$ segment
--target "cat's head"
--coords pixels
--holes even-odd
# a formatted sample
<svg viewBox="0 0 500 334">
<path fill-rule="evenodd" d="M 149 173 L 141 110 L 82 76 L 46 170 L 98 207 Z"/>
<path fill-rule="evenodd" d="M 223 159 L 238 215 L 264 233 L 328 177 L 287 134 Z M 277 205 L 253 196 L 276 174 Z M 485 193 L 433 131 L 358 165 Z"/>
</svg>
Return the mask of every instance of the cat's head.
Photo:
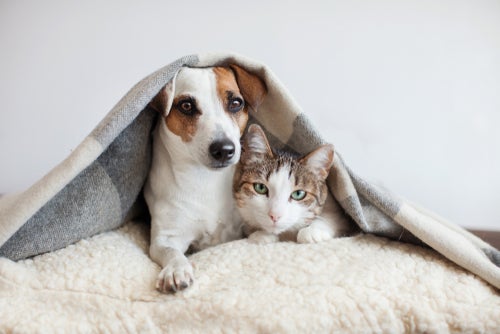
<svg viewBox="0 0 500 334">
<path fill-rule="evenodd" d="M 303 157 L 296 157 L 288 153 L 280 153 L 272 150 L 264 132 L 258 125 L 251 125 L 244 139 L 242 153 L 239 166 L 235 175 L 234 194 L 241 214 L 246 223 L 255 228 L 278 234 L 293 228 L 299 228 L 308 223 L 320 213 L 326 199 L 328 190 L 325 182 L 333 163 L 334 150 L 332 145 L 323 145 Z"/>
</svg>

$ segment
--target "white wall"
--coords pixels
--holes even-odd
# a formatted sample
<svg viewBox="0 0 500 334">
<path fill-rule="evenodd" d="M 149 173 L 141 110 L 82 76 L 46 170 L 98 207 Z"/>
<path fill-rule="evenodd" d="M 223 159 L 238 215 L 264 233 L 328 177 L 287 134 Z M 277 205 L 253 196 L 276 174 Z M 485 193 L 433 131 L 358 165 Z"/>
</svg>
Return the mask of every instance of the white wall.
<svg viewBox="0 0 500 334">
<path fill-rule="evenodd" d="M 22 190 L 38 179 L 69 154 L 128 90 L 136 82 L 151 72 L 183 55 L 207 51 L 234 51 L 268 64 L 286 85 L 328 140 L 333 142 L 349 164 L 362 176 L 379 183 L 463 226 L 500 230 L 500 16 L 500 2 L 496 0 L 463 1 L 459 0 L 249 1 L 100 1 L 0 1 L 0 193 Z"/>
</svg>

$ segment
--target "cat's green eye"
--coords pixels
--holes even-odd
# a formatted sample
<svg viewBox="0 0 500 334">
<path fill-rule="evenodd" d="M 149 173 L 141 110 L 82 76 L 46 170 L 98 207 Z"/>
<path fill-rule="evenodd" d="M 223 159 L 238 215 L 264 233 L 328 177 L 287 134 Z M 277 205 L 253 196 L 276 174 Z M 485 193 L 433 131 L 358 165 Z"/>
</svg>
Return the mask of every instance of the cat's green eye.
<svg viewBox="0 0 500 334">
<path fill-rule="evenodd" d="M 261 183 L 254 183 L 253 186 L 255 191 L 259 194 L 260 194 L 264 195 L 268 193 L 268 189 L 267 186 Z"/>
<path fill-rule="evenodd" d="M 302 190 L 296 190 L 291 194 L 291 198 L 298 201 L 304 199 L 306 195 L 306 192 Z"/>
</svg>

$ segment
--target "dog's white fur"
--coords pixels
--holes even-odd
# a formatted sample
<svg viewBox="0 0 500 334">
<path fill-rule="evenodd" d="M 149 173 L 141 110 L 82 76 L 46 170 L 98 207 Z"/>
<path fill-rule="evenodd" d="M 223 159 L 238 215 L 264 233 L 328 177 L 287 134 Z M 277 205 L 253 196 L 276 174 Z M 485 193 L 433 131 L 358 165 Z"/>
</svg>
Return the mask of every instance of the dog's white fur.
<svg viewBox="0 0 500 334">
<path fill-rule="evenodd" d="M 144 193 L 152 219 L 150 255 L 162 268 L 157 281 L 157 289 L 164 292 L 182 290 L 191 285 L 193 281 L 193 267 L 184 254 L 190 246 L 200 249 L 241 237 L 241 219 L 235 207 L 232 191 L 232 184 L 235 164 L 239 161 L 241 128 L 226 110 L 217 91 L 217 78 L 212 68 L 199 69 L 191 68 L 182 68 L 177 74 L 175 79 L 160 92 L 161 108 L 164 115 L 159 119 L 153 140 L 153 156 L 151 170 L 145 186 Z M 186 141 L 168 128 L 165 119 L 176 106 L 171 105 L 176 96 L 188 96 L 193 98 L 200 113 L 196 122 L 196 132 Z M 234 155 L 221 166 L 214 166 L 214 159 L 210 156 L 209 149 L 211 143 L 221 138 L 229 139 L 234 145 L 235 149 Z M 238 82 L 243 97 L 244 87 Z"/>
</svg>

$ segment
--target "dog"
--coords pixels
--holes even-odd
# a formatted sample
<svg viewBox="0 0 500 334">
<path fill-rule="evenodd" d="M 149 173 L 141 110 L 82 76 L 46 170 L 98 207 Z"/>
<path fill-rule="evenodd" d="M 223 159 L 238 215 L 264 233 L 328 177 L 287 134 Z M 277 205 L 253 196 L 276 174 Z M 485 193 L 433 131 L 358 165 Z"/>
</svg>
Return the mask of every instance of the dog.
<svg viewBox="0 0 500 334">
<path fill-rule="evenodd" d="M 173 80 L 163 87 L 149 105 L 162 114 L 153 135 L 153 152 L 152 163 L 143 193 L 151 215 L 151 236 L 150 257 L 162 267 L 156 282 L 156 288 L 162 292 L 174 292 L 186 289 L 193 284 L 193 267 L 185 255 L 188 249 L 199 250 L 221 243 L 241 238 L 241 218 L 237 212 L 232 193 L 233 174 L 241 153 L 240 139 L 247 124 L 250 109 L 256 111 L 267 93 L 267 87 L 259 77 L 236 65 L 224 67 L 193 68 L 184 67 L 179 70 Z"/>
</svg>

